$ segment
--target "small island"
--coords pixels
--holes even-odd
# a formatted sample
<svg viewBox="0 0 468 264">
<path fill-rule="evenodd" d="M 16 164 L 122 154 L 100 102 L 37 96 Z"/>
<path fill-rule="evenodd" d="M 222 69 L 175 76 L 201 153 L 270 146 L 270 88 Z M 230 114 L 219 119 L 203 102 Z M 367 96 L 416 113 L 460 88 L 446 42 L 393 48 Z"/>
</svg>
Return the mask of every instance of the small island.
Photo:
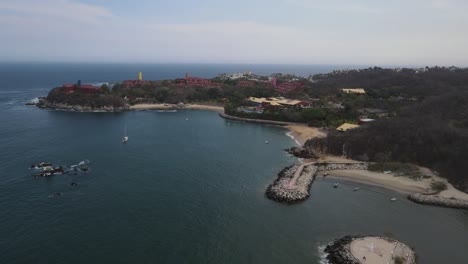
<svg viewBox="0 0 468 264">
<path fill-rule="evenodd" d="M 326 258 L 330 264 L 363 264 L 367 263 L 378 264 L 416 264 L 416 254 L 409 246 L 396 240 L 384 237 L 368 236 L 346 236 L 336 240 L 327 246 L 324 251 L 328 254 Z"/>
</svg>

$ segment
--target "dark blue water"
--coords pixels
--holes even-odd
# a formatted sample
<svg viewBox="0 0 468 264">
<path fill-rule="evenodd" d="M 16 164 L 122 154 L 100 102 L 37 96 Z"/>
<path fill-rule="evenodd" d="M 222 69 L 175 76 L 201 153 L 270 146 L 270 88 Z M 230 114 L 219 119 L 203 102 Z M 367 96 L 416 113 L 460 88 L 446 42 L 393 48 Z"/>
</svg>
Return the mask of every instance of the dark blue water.
<svg viewBox="0 0 468 264">
<path fill-rule="evenodd" d="M 48 111 L 24 106 L 24 102 L 44 94 L 53 86 L 78 79 L 88 82 L 105 82 L 133 78 L 136 71 L 142 70 L 146 79 L 176 78 L 188 71 L 203 77 L 215 76 L 219 72 L 245 71 L 240 66 L 200 65 L 100 65 L 16 64 L 0 66 L 0 213 L 0 263 L 305 263 L 319 263 L 321 256 L 318 249 L 334 238 L 349 234 L 391 235 L 415 247 L 422 263 L 468 263 L 468 255 L 465 250 L 468 240 L 468 213 L 464 211 L 422 206 L 407 202 L 404 195 L 380 188 L 365 186 L 358 192 L 353 192 L 353 183 L 343 184 L 338 190 L 331 188 L 331 182 L 317 180 L 312 187 L 310 200 L 292 207 L 276 203 L 264 198 L 264 190 L 281 168 L 298 161 L 287 156 L 282 150 L 295 144 L 280 127 L 226 121 L 209 111 L 182 111 L 175 113 L 160 113 L 153 111 L 118 113 L 75 113 Z M 30 165 L 42 161 L 65 165 L 76 164 L 83 160 L 89 160 L 92 171 L 84 174 L 55 176 L 47 179 L 31 177 Z M 256 66 L 247 69 L 264 74 L 279 71 L 303 74 L 304 68 L 297 72 L 294 65 L 275 70 L 268 66 Z M 120 144 L 125 123 L 130 137 L 129 145 Z M 319 66 L 310 66 L 310 73 L 330 70 Z M 399 197 L 398 203 L 389 203 L 389 197 Z M 61 197 L 49 197 L 56 192 L 62 192 Z M 69 187 L 70 182 L 79 183 L 76 187 Z"/>
</svg>

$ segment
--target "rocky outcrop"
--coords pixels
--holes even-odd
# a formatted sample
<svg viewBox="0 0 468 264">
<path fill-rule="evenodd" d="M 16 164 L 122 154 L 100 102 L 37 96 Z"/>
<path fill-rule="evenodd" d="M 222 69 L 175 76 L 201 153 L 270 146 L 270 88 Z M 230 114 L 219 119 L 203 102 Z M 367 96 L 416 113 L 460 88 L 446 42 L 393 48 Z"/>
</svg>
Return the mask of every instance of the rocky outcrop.
<svg viewBox="0 0 468 264">
<path fill-rule="evenodd" d="M 362 236 L 349 236 L 349 235 L 342 238 L 336 240 L 330 243 L 323 251 L 328 254 L 326 258 L 329 264 L 357 264 L 366 263 L 365 260 L 361 262 L 352 253 L 351 249 L 351 245 L 355 240 L 371 238 L 376 238 L 383 239 L 396 245 L 401 249 L 402 247 L 408 255 L 409 253 L 409 257 L 405 263 L 412 264 L 416 264 L 416 257 L 414 251 L 408 246 L 396 240 L 384 237 Z"/>
<path fill-rule="evenodd" d="M 413 202 L 421 204 L 443 207 L 461 209 L 468 209 L 468 201 L 440 197 L 435 195 L 430 195 L 418 193 L 408 195 L 408 199 Z"/>
<path fill-rule="evenodd" d="M 288 153 L 294 155 L 295 157 L 309 159 L 315 159 L 319 157 L 314 153 L 306 150 L 305 148 L 301 147 L 292 147 L 286 150 Z"/>
<path fill-rule="evenodd" d="M 357 163 L 316 163 L 315 165 L 319 167 L 319 171 L 342 170 L 367 170 L 368 168 L 368 164 L 366 163 L 361 163 L 355 162 Z"/>
<path fill-rule="evenodd" d="M 304 167 L 304 165 L 294 165 L 284 169 L 278 173 L 277 179 L 271 184 L 267 187 L 266 194 L 268 198 L 278 202 L 295 203 L 304 200 L 309 197 L 309 190 L 312 183 L 315 178 L 317 170 L 316 166 L 310 166 Z"/>
<path fill-rule="evenodd" d="M 344 238 L 338 239 L 331 243 L 325 248 L 324 252 L 328 254 L 326 258 L 330 264 L 360 264 L 360 261 L 356 260 L 351 253 L 350 246 L 351 242 L 358 237 L 346 236 Z"/>
<path fill-rule="evenodd" d="M 71 105 L 60 103 L 56 103 L 48 102 L 47 100 L 43 99 L 36 104 L 37 107 L 45 109 L 64 111 L 79 112 L 120 112 L 129 110 L 129 106 L 119 107 L 109 106 L 99 107 L 95 107 L 83 105 Z"/>
</svg>

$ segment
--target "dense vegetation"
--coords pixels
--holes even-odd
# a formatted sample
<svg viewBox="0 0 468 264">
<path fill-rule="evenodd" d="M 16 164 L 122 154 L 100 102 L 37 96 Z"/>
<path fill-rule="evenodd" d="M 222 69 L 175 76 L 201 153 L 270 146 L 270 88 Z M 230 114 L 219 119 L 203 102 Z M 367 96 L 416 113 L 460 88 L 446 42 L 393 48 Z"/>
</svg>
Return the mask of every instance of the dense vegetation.
<svg viewBox="0 0 468 264">
<path fill-rule="evenodd" d="M 358 116 L 357 112 L 353 111 L 347 111 L 343 109 L 306 108 L 297 108 L 275 109 L 265 109 L 263 113 L 249 113 L 237 111 L 238 104 L 229 103 L 225 105 L 225 113 L 239 117 L 255 119 L 261 119 L 279 121 L 291 122 L 306 123 L 310 126 L 319 127 L 336 127 L 345 122 L 355 123 Z"/>
<path fill-rule="evenodd" d="M 49 103 L 58 103 L 62 104 L 73 105 L 88 106 L 93 108 L 112 107 L 118 108 L 125 106 L 125 101 L 120 97 L 116 95 L 112 94 L 105 88 L 101 90 L 96 94 L 92 94 L 76 91 L 72 93 L 64 93 L 61 88 L 56 88 L 51 90 L 46 98 Z"/>
<path fill-rule="evenodd" d="M 382 119 L 345 133 L 331 131 L 327 138 L 307 141 L 306 147 L 311 151 L 339 155 L 343 154 L 353 159 L 382 162 L 395 161 L 413 163 L 429 167 L 437 171 L 443 176 L 447 177 L 451 183 L 461 190 L 468 191 L 468 176 L 464 166 L 468 158 L 468 70 L 462 70 L 438 69 L 435 75 L 426 74 L 432 71 L 425 72 L 427 78 L 422 79 L 429 87 L 422 91 L 416 81 L 415 86 L 407 85 L 403 92 L 407 95 L 419 95 L 421 102 L 399 109 L 396 117 L 388 119 Z M 388 90 L 384 88 L 380 88 L 375 90 L 378 94 L 381 89 Z M 410 80 L 404 78 L 402 82 Z M 435 84 L 429 85 L 433 80 Z"/>
<path fill-rule="evenodd" d="M 240 103 L 246 98 L 251 96 L 260 97 L 268 97 L 276 95 L 273 89 L 264 85 L 259 85 L 252 87 L 237 87 L 237 81 L 229 80 L 221 82 L 222 86 L 221 88 L 211 87 L 190 87 L 174 85 L 174 81 L 170 80 L 165 80 L 163 81 L 152 81 L 146 84 L 132 88 L 127 88 L 122 84 L 115 85 L 112 92 L 121 97 L 142 98 L 159 103 L 170 103 L 175 104 L 181 102 L 186 103 L 195 102 L 218 101 L 223 102 L 227 101 L 235 103 Z"/>
</svg>

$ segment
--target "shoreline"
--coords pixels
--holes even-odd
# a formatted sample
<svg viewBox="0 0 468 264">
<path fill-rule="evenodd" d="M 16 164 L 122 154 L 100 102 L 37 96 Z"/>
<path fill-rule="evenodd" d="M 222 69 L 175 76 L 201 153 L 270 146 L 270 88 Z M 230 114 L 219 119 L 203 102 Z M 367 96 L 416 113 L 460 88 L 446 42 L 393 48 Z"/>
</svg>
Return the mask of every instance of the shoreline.
<svg viewBox="0 0 468 264">
<path fill-rule="evenodd" d="M 414 180 L 404 176 L 395 176 L 391 174 L 386 174 L 382 172 L 374 172 L 366 170 L 338 170 L 330 171 L 327 177 L 346 180 L 363 184 L 380 187 L 406 194 L 412 194 L 419 193 L 424 195 L 427 197 L 433 197 L 445 199 L 451 199 L 461 201 L 468 202 L 468 194 L 458 190 L 445 179 L 434 174 L 428 169 L 423 167 L 419 167 L 420 170 L 429 176 L 431 176 L 431 178 L 419 180 Z M 430 184 L 437 181 L 443 182 L 447 185 L 447 189 L 439 193 L 434 193 Z"/>
<path fill-rule="evenodd" d="M 193 110 L 204 110 L 215 111 L 220 113 L 224 113 L 224 107 L 222 106 L 213 105 L 199 104 L 186 104 L 182 105 L 172 104 L 136 104 L 131 106 L 130 105 L 130 110 L 182 110 L 186 109 Z"/>
<path fill-rule="evenodd" d="M 286 134 L 290 137 L 300 146 L 304 146 L 305 142 L 310 139 L 315 138 L 326 137 L 327 134 L 321 129 L 320 128 L 312 127 L 307 126 L 309 125 L 303 124 L 289 124 L 291 125 L 286 125 L 286 128 L 290 131 Z"/>
<path fill-rule="evenodd" d="M 331 264 L 341 264 L 346 263 L 353 264 L 366 263 L 381 264 L 396 263 L 397 257 L 400 261 L 400 263 L 413 264 L 417 263 L 415 251 L 408 245 L 397 240 L 386 237 L 378 236 L 355 236 L 347 235 L 328 244 L 323 251 L 327 254 L 325 259 Z"/>
</svg>

